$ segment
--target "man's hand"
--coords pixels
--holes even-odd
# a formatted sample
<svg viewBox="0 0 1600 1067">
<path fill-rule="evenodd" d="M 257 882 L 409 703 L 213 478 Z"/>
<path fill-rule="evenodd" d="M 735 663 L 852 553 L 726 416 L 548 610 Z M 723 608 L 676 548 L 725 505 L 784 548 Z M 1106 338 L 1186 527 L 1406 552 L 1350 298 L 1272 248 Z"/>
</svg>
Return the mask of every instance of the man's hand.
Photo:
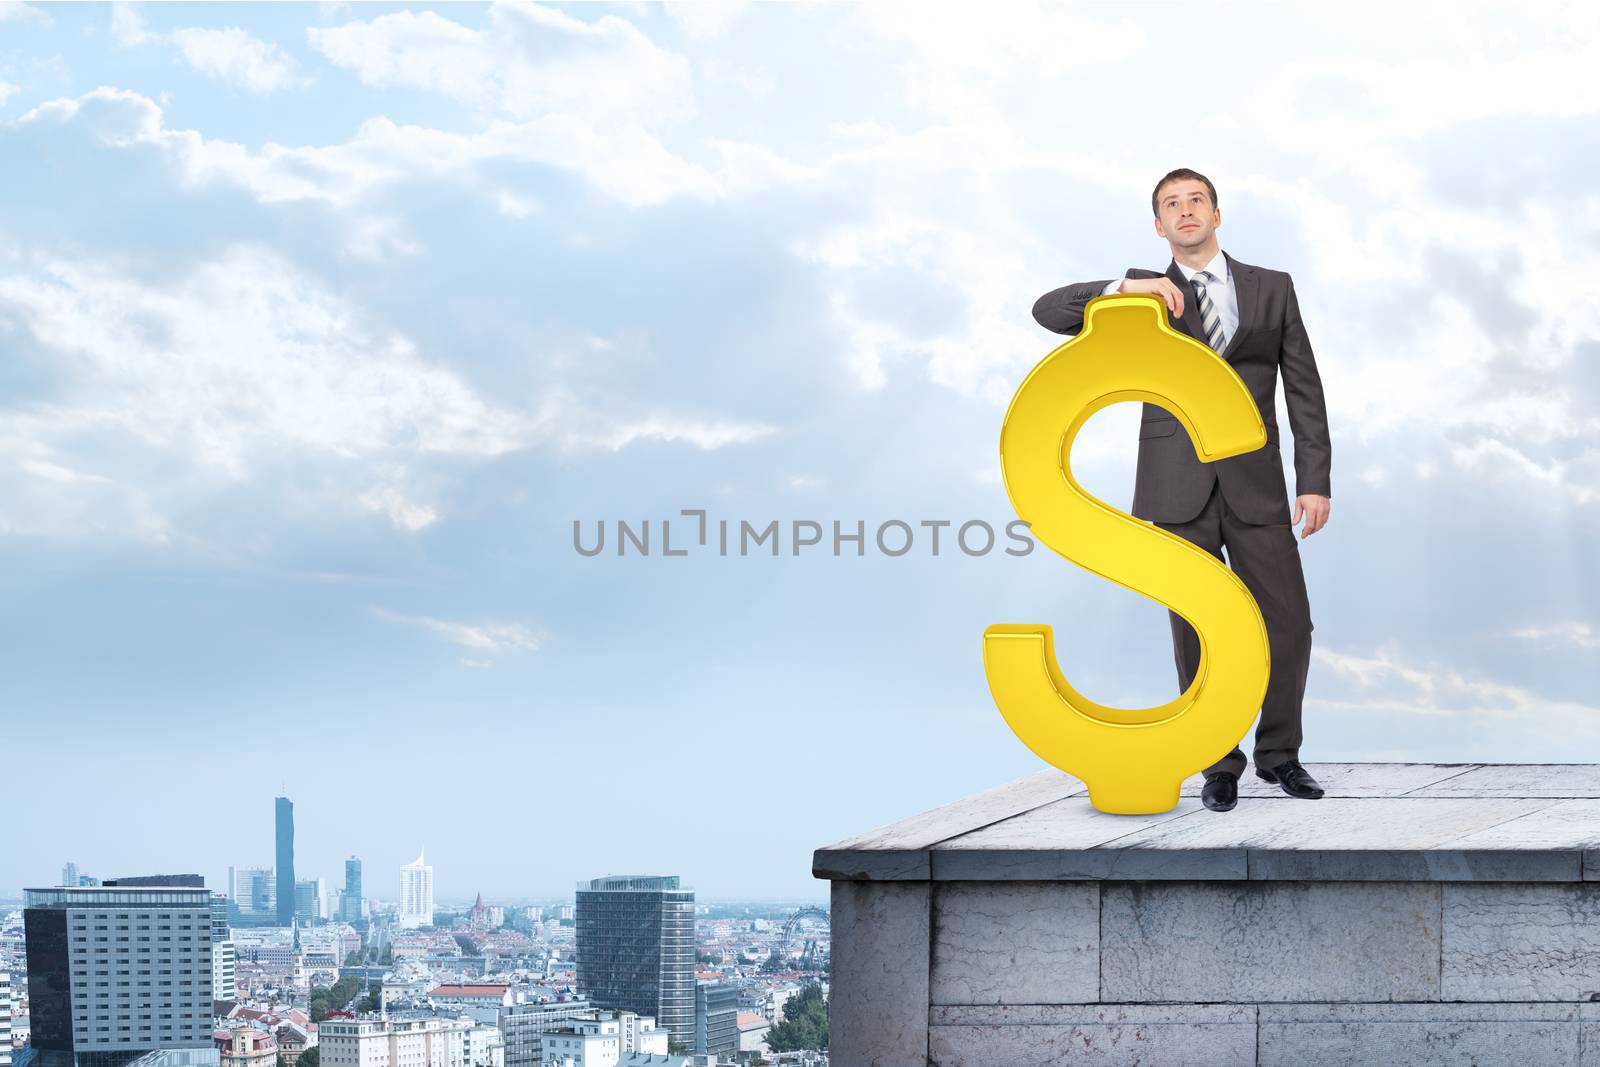
<svg viewBox="0 0 1600 1067">
<path fill-rule="evenodd" d="M 1184 302 L 1183 292 L 1168 278 L 1164 276 L 1156 278 L 1144 279 L 1123 278 L 1118 293 L 1153 293 L 1163 298 L 1171 314 L 1175 317 L 1182 317 Z"/>
<path fill-rule="evenodd" d="M 1291 527 L 1300 522 L 1303 513 L 1306 520 L 1301 536 L 1301 540 L 1320 530 L 1328 521 L 1331 505 L 1330 497 L 1313 494 L 1305 494 L 1297 496 L 1294 516 L 1291 522 Z"/>
</svg>

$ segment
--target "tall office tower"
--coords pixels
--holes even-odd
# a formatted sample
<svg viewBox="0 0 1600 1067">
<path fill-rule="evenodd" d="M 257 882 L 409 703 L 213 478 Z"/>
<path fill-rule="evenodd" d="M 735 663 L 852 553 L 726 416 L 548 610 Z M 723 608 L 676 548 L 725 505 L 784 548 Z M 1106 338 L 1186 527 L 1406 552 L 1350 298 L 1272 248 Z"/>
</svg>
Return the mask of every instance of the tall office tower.
<svg viewBox="0 0 1600 1067">
<path fill-rule="evenodd" d="M 295 915 L 296 897 L 295 893 L 293 804 L 287 797 L 276 797 L 276 879 L 277 901 L 276 914 L 278 926 L 291 926 Z"/>
<path fill-rule="evenodd" d="M 224 894 L 213 893 L 210 897 L 210 906 L 212 937 L 213 989 L 212 995 L 214 1000 L 236 1000 L 236 954 L 229 923 L 230 900 Z"/>
<path fill-rule="evenodd" d="M 345 861 L 345 880 L 344 887 L 340 894 L 339 917 L 342 922 L 353 923 L 359 922 L 362 917 L 362 865 L 359 859 L 353 856 Z"/>
<path fill-rule="evenodd" d="M 432 925 L 434 904 L 433 883 L 433 868 L 425 863 L 425 848 L 416 861 L 400 868 L 400 904 L 398 922 L 402 928 L 414 928 Z"/>
<path fill-rule="evenodd" d="M 212 1038 L 212 900 L 198 875 L 107 879 L 101 886 L 25 889 L 24 921 L 31 1014 L 33 1061 L 41 1067 L 93 1067 L 138 1058 L 142 1067 L 198 1067 L 220 1063 Z"/>
<path fill-rule="evenodd" d="M 578 883 L 576 898 L 576 989 L 599 1007 L 650 1015 L 686 1048 L 692 1048 L 695 1035 L 695 941 L 693 889 L 681 888 L 678 876 L 609 876 Z"/>
<path fill-rule="evenodd" d="M 62 870 L 61 886 L 74 887 L 79 886 L 79 880 L 80 874 L 78 866 L 75 862 L 68 861 L 64 866 Z"/>
<path fill-rule="evenodd" d="M 9 974 L 0 971 L 0 1067 L 8 1067 L 11 1063 L 11 996 Z"/>
</svg>

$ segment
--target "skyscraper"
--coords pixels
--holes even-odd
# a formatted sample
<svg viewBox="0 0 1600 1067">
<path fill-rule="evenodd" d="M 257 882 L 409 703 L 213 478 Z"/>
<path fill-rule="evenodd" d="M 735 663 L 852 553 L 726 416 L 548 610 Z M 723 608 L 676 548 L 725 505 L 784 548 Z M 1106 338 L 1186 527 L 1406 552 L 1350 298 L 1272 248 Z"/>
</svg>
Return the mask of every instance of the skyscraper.
<svg viewBox="0 0 1600 1067">
<path fill-rule="evenodd" d="M 80 874 L 78 866 L 75 862 L 69 861 L 63 866 L 61 885 L 68 887 L 75 887 L 79 885 L 79 880 Z"/>
<path fill-rule="evenodd" d="M 686 1048 L 693 1048 L 695 1037 L 695 954 L 693 889 L 680 887 L 678 876 L 609 876 L 578 883 L 576 898 L 576 979 L 578 992 L 599 1007 L 650 1015 Z"/>
<path fill-rule="evenodd" d="M 354 923 L 359 922 L 362 917 L 362 864 L 358 858 L 351 856 L 345 863 L 345 883 L 340 895 L 339 917 L 343 922 Z"/>
<path fill-rule="evenodd" d="M 416 861 L 400 868 L 400 904 L 398 920 L 400 926 L 407 928 L 430 926 L 433 920 L 434 899 L 433 886 L 433 868 L 425 863 L 425 848 Z"/>
<path fill-rule="evenodd" d="M 212 933 L 213 1000 L 234 1000 L 237 994 L 236 977 L 236 951 L 231 936 L 229 912 L 231 903 L 224 894 L 213 893 L 210 897 L 210 906 Z"/>
<path fill-rule="evenodd" d="M 34 1063 L 78 1067 L 140 1057 L 142 1063 L 196 1065 L 219 1063 L 212 1041 L 212 903 L 199 875 L 181 875 L 107 880 L 102 886 L 27 889 L 24 914 Z"/>
<path fill-rule="evenodd" d="M 293 804 L 287 797 L 276 797 L 276 915 L 279 926 L 291 926 L 295 915 L 296 893 L 296 882 L 294 870 L 294 835 Z"/>
</svg>

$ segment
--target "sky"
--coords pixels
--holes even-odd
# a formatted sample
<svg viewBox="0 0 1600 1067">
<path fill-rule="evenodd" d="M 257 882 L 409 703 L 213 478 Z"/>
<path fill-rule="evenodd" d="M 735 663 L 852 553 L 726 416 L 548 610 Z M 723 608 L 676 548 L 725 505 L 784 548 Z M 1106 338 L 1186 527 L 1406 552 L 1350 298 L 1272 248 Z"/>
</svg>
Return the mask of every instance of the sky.
<svg viewBox="0 0 1600 1067">
<path fill-rule="evenodd" d="M 1065 675 L 1091 699 L 1131 707 L 1166 702 L 1176 685 L 1164 608 L 1043 550 L 1008 556 L 996 441 L 1006 404 L 1027 371 L 1062 341 L 1030 319 L 1041 292 L 1169 261 L 1148 214 L 1154 180 L 1176 166 L 1197 168 L 1216 183 L 1226 252 L 1292 275 L 1327 397 L 1333 444 L 1331 521 L 1301 546 L 1315 629 L 1302 761 L 1587 762 L 1600 759 L 1600 300 L 1598 14 L 1575 6 L 1529 20 L 1512 7 L 1193 5 L 32 5 L 0 3 L 0 757 L 12 814 L 0 891 L 53 882 L 67 859 L 98 875 L 194 870 L 222 888 L 228 867 L 272 864 L 272 797 L 296 801 L 299 875 L 339 880 L 346 855 L 363 858 L 369 894 L 396 896 L 399 868 L 426 847 L 441 900 L 569 895 L 576 881 L 611 873 L 677 873 L 704 898 L 827 899 L 809 867 L 814 848 L 1043 769 L 994 709 L 981 668 L 981 631 L 994 622 L 1050 622 Z M 1137 410 L 1123 403 L 1095 416 L 1074 447 L 1074 471 L 1090 492 L 1124 509 L 1131 500 Z M 713 551 L 722 521 L 783 524 L 781 555 Z M 616 555 L 616 520 L 653 527 L 652 553 Z M 979 520 L 1002 534 L 994 550 L 968 556 L 950 538 Z M 912 528 L 912 550 L 891 557 L 871 540 L 892 519 Z M 831 553 L 832 522 L 867 531 L 864 555 Z M 792 552 L 794 522 L 817 522 L 824 544 Z"/>
</svg>

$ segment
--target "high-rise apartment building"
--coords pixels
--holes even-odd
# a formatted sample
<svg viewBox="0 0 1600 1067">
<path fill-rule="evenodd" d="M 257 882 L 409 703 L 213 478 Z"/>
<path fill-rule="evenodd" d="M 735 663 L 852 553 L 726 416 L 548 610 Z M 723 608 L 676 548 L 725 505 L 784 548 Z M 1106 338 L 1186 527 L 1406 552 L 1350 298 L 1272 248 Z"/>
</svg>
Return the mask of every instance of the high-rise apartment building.
<svg viewBox="0 0 1600 1067">
<path fill-rule="evenodd" d="M 77 864 L 72 861 L 68 861 L 63 867 L 62 873 L 61 886 L 74 887 L 79 885 L 80 872 Z"/>
<path fill-rule="evenodd" d="M 339 920 L 349 923 L 358 923 L 362 918 L 362 864 L 358 858 L 351 856 L 345 863 L 345 883 L 339 899 Z"/>
<path fill-rule="evenodd" d="M 296 882 L 294 868 L 294 831 L 293 804 L 288 798 L 279 796 L 275 800 L 276 857 L 276 915 L 279 926 L 291 926 L 295 915 L 296 903 Z"/>
<path fill-rule="evenodd" d="M 37 1064 L 67 1067 L 95 1067 L 135 1056 L 150 1056 L 150 1062 L 193 1067 L 218 1064 L 218 1055 L 211 1039 L 213 978 L 211 897 L 198 875 L 107 879 L 101 886 L 26 889 L 24 917 L 31 1016 L 31 1044 Z"/>
<path fill-rule="evenodd" d="M 8 1067 L 11 1063 L 11 1050 L 12 1040 L 11 1033 L 12 1001 L 9 975 L 5 972 L 0 972 L 0 1067 Z"/>
<path fill-rule="evenodd" d="M 576 898 L 576 989 L 596 1006 L 653 1016 L 683 1047 L 692 1049 L 695 1035 L 695 983 L 694 890 L 680 886 L 679 876 L 609 876 L 578 883 Z"/>
<path fill-rule="evenodd" d="M 400 868 L 400 904 L 398 918 L 399 926 L 406 928 L 414 928 L 431 925 L 433 920 L 434 901 L 433 884 L 433 867 L 425 863 L 425 849 L 414 862 Z"/>
</svg>

